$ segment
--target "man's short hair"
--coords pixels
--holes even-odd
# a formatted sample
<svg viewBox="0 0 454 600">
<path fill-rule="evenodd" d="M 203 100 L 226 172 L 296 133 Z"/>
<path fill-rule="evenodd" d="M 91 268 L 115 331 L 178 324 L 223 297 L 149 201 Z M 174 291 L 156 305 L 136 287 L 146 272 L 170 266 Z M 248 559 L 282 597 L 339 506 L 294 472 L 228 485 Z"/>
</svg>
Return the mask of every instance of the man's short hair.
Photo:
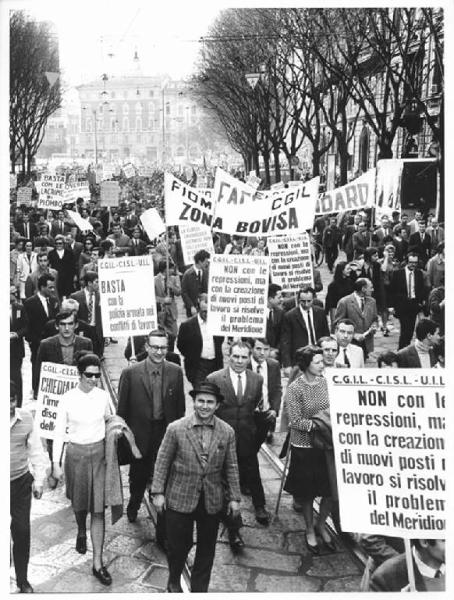
<svg viewBox="0 0 454 600">
<path fill-rule="evenodd" d="M 149 342 L 150 337 L 161 337 L 166 339 L 167 341 L 167 336 L 166 332 L 163 329 L 159 328 L 149 332 L 147 336 L 147 342 Z"/>
<path fill-rule="evenodd" d="M 229 355 L 231 355 L 234 347 L 244 348 L 248 350 L 249 354 L 251 354 L 251 347 L 249 343 L 242 340 L 237 340 L 232 342 L 229 349 Z"/>
<path fill-rule="evenodd" d="M 91 283 L 100 278 L 97 272 L 93 271 L 87 271 L 82 278 L 85 285 L 86 285 L 91 282 Z"/>
<path fill-rule="evenodd" d="M 417 340 L 422 341 L 426 338 L 428 334 L 433 335 L 439 327 L 437 323 L 432 320 L 428 318 L 421 318 L 417 324 L 415 329 L 415 333 Z"/>
<path fill-rule="evenodd" d="M 374 247 L 369 247 L 365 249 L 364 254 L 364 258 L 366 261 L 370 261 L 370 260 L 373 255 L 378 253 L 378 248 Z"/>
<path fill-rule="evenodd" d="M 48 281 L 52 281 L 53 282 L 55 281 L 55 277 L 52 275 L 48 273 L 41 275 L 38 279 L 37 284 L 38 290 L 42 288 L 43 287 L 47 287 L 48 285 Z"/>
<path fill-rule="evenodd" d="M 274 298 L 279 291 L 282 291 L 282 287 L 279 285 L 274 283 L 270 283 L 268 289 L 268 298 Z"/>
<path fill-rule="evenodd" d="M 335 329 L 339 329 L 338 328 L 340 324 L 344 324 L 349 326 L 353 326 L 354 330 L 355 329 L 355 325 L 353 321 L 352 320 L 347 318 L 342 318 L 344 319 L 340 319 L 336 324 Z"/>
<path fill-rule="evenodd" d="M 100 242 L 100 247 L 104 252 L 108 252 L 114 245 L 112 241 L 113 240 L 105 239 Z"/>
<path fill-rule="evenodd" d="M 162 259 L 164 260 L 160 260 L 157 266 L 157 273 L 163 273 L 165 272 L 167 268 L 167 264 L 166 260 Z"/>
<path fill-rule="evenodd" d="M 314 298 L 315 296 L 315 289 L 309 285 L 305 285 L 300 288 L 298 292 L 298 296 L 297 297 L 299 302 L 300 297 L 302 293 L 311 293 Z"/>
<path fill-rule="evenodd" d="M 254 348 L 256 343 L 258 342 L 266 346 L 270 347 L 270 344 L 266 338 L 249 338 L 248 342 L 252 349 L 253 348 Z"/>
<path fill-rule="evenodd" d="M 74 323 L 78 322 L 77 321 L 77 317 L 73 311 L 71 310 L 60 310 L 58 314 L 56 315 L 55 320 L 56 325 L 60 325 L 59 324 L 62 320 L 67 319 L 71 317 L 74 317 Z"/>
<path fill-rule="evenodd" d="M 76 300 L 72 298 L 67 298 L 62 301 L 61 306 L 61 311 L 65 311 L 69 310 L 74 311 L 77 315 L 79 308 L 79 302 Z"/>
<path fill-rule="evenodd" d="M 198 295 L 197 300 L 197 304 L 200 305 L 200 302 L 208 302 L 208 294 L 206 293 L 202 293 Z"/>
<path fill-rule="evenodd" d="M 207 251 L 203 249 L 201 250 L 199 250 L 194 256 L 194 263 L 198 263 L 210 258 L 210 253 Z"/>
<path fill-rule="evenodd" d="M 384 364 L 388 366 L 392 366 L 393 363 L 398 363 L 398 357 L 396 353 L 391 351 L 385 351 L 378 355 L 377 360 L 377 364 L 378 368 L 382 368 L 383 363 Z"/>
<path fill-rule="evenodd" d="M 444 252 L 445 248 L 445 244 L 444 242 L 440 242 L 436 247 L 436 253 L 439 253 Z"/>
<path fill-rule="evenodd" d="M 370 281 L 370 280 L 366 278 L 361 277 L 354 281 L 354 291 L 356 292 L 360 292 L 363 288 L 367 286 Z"/>
<path fill-rule="evenodd" d="M 331 336 L 324 336 L 318 339 L 317 342 L 317 347 L 318 345 L 321 349 L 323 343 L 334 342 L 338 347 L 339 345 L 337 339 L 333 336 L 329 335 Z"/>
<path fill-rule="evenodd" d="M 419 257 L 418 253 L 412 250 L 408 252 L 406 258 L 407 258 L 407 262 L 410 257 L 414 257 L 418 259 L 419 262 Z"/>
</svg>

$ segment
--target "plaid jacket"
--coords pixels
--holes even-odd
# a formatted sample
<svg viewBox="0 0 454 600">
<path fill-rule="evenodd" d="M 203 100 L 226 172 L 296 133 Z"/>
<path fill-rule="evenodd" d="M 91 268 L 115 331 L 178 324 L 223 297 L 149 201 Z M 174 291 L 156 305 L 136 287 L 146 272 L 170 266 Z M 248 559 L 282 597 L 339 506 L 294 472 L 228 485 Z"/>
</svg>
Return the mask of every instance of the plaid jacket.
<svg viewBox="0 0 454 600">
<path fill-rule="evenodd" d="M 152 494 L 165 493 L 167 507 L 178 512 L 189 513 L 195 510 L 202 490 L 204 491 L 206 510 L 210 515 L 221 511 L 226 500 L 240 501 L 239 477 L 235 443 L 235 434 L 232 428 L 219 418 L 214 417 L 214 426 L 206 464 L 204 466 L 201 454 L 201 448 L 194 415 L 179 419 L 168 425 L 165 435 L 160 447 L 155 465 L 151 490 Z"/>
</svg>

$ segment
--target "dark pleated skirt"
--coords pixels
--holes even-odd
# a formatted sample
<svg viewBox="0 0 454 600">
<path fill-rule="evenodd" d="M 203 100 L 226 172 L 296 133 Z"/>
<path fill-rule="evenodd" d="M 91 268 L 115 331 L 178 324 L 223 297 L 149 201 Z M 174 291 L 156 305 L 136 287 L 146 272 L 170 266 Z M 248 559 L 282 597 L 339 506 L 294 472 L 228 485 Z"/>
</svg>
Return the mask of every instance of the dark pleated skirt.
<svg viewBox="0 0 454 600">
<path fill-rule="evenodd" d="M 327 497 L 331 496 L 330 482 L 327 467 L 325 453 L 323 450 L 312 448 L 302 448 L 291 446 L 291 454 L 289 470 L 285 484 L 284 490 L 296 497 L 306 500 L 311 500 L 318 496 Z"/>
<path fill-rule="evenodd" d="M 100 513 L 104 511 L 104 493 L 106 466 L 105 457 L 105 439 L 91 444 L 76 444 L 69 442 L 67 446 L 65 464 L 64 468 L 66 484 L 66 497 L 71 500 L 72 506 L 74 511 L 83 511 Z"/>
</svg>

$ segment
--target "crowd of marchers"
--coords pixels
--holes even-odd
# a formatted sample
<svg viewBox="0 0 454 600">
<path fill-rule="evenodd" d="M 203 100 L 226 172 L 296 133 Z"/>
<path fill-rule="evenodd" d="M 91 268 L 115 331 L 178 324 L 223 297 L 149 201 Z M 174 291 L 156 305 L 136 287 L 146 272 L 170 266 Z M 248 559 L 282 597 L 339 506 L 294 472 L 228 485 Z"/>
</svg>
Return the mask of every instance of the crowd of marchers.
<svg viewBox="0 0 454 600">
<path fill-rule="evenodd" d="M 94 228 L 82 233 L 64 210 L 52 211 L 11 204 L 10 232 L 11 528 L 17 585 L 21 592 L 33 592 L 27 573 L 30 548 L 30 497 L 40 498 L 46 474 L 49 486 L 54 489 L 63 475 L 77 526 L 75 549 L 83 555 L 87 550 L 87 519 L 90 512 L 90 532 L 93 551 L 93 576 L 106 586 L 113 581 L 103 561 L 104 507 L 118 508 L 118 459 L 129 465 L 129 499 L 125 516 L 134 523 L 146 492 L 158 510 L 157 541 L 167 554 L 169 566 L 168 592 L 182 591 L 180 579 L 192 542 L 193 523 L 197 522 L 197 549 L 191 574 L 191 591 L 208 591 L 219 525 L 225 524 L 232 553 L 242 553 L 240 496 L 250 494 L 257 522 L 266 528 L 271 522 L 259 469 L 258 452 L 263 443 L 271 442 L 277 425 L 288 434 L 280 456 L 289 456 L 289 470 L 284 489 L 293 496 L 293 509 L 305 519 L 305 544 L 313 555 L 339 549 L 326 524 L 331 514 L 339 535 L 346 536 L 339 521 L 332 452 L 314 446 L 314 430 L 329 423 L 329 400 L 324 371 L 333 368 L 392 367 L 415 368 L 444 368 L 444 232 L 434 215 L 395 213 L 372 224 L 370 211 L 316 218 L 313 232 L 314 254 L 322 252 L 333 278 L 324 291 L 319 269 L 313 267 L 313 286 L 304 286 L 296 293 L 286 293 L 275 282 L 268 285 L 266 335 L 259 339 L 213 337 L 207 325 L 207 300 L 210 253 L 204 249 L 196 253 L 192 265 L 185 265 L 177 227 L 155 240 L 148 239 L 139 217 L 150 204 L 162 209 L 161 189 L 146 203 L 133 196 L 114 210 L 100 206 L 96 193 L 89 202 L 78 198 L 75 208 Z M 98 386 L 105 346 L 119 341 L 103 335 L 97 264 L 101 257 L 152 254 L 155 271 L 154 281 L 159 328 L 129 341 L 124 354 L 129 363 L 119 378 L 117 415 L 112 414 L 107 393 Z M 28 342 L 33 376 L 31 396 L 36 400 L 43 361 L 77 366 L 80 383 L 61 397 L 54 439 L 42 444 L 30 413 L 21 406 L 29 391 L 23 389 L 22 366 Z M 370 590 L 403 590 L 408 582 L 402 539 L 356 534 L 355 538 L 369 554 Z M 417 589 L 444 589 L 444 540 L 418 539 L 412 545 Z M 267 255 L 266 239 L 213 234 L 215 253 Z M 374 336 L 393 336 L 397 326 L 400 332 L 394 351 L 374 353 Z M 185 416 L 184 376 L 190 384 L 194 411 Z M 178 305 L 182 300 L 187 319 L 179 323 Z M 314 498 L 321 497 L 318 518 L 314 519 Z"/>
</svg>

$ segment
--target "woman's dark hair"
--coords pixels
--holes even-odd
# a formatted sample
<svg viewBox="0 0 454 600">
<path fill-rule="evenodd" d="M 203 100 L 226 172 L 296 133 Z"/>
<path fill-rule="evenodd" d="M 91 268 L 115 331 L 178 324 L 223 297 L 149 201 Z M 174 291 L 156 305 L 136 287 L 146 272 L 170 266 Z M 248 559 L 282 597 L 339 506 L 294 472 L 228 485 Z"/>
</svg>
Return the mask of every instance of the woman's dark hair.
<svg viewBox="0 0 454 600">
<path fill-rule="evenodd" d="M 382 368 L 383 363 L 384 364 L 388 366 L 392 366 L 393 363 L 398 363 L 398 358 L 397 354 L 391 351 L 385 351 L 378 355 L 377 360 L 377 364 L 378 368 Z"/>
<path fill-rule="evenodd" d="M 348 263 L 347 261 L 341 261 L 336 264 L 333 278 L 334 282 L 338 283 L 339 282 L 343 280 L 343 271 L 345 267 Z"/>
<path fill-rule="evenodd" d="M 295 364 L 299 367 L 301 371 L 305 372 L 308 368 L 312 361 L 315 355 L 319 354 L 322 355 L 323 353 L 322 349 L 319 347 L 311 345 L 307 345 L 307 346 L 297 349 L 295 356 Z"/>
<path fill-rule="evenodd" d="M 370 262 L 372 257 L 374 254 L 378 254 L 378 249 L 375 247 L 368 247 L 364 252 L 364 258 L 366 262 Z"/>
<path fill-rule="evenodd" d="M 75 357 L 76 361 L 76 365 L 79 372 L 81 375 L 85 371 L 87 367 L 91 366 L 95 366 L 100 367 L 101 363 L 98 356 L 92 352 L 87 350 L 83 350 L 76 353 Z"/>
<path fill-rule="evenodd" d="M 92 245 L 93 248 L 94 244 L 94 240 L 92 236 L 87 236 L 83 241 L 83 246 L 84 250 L 86 250 L 86 246 L 89 241 Z"/>
</svg>

